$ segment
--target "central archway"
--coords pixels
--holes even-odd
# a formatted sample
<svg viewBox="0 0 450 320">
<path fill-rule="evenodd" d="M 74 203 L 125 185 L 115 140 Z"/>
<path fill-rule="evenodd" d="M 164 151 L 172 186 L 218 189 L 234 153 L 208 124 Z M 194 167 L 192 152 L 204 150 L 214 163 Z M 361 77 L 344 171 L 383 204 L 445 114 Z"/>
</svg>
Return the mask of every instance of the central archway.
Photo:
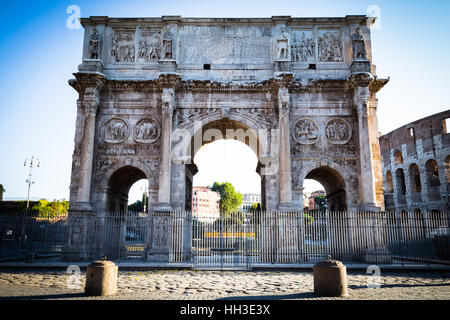
<svg viewBox="0 0 450 320">
<path fill-rule="evenodd" d="M 199 150 L 204 146 L 218 140 L 227 139 L 237 140 L 243 143 L 253 150 L 258 160 L 256 171 L 261 177 L 261 205 L 263 210 L 270 210 L 275 209 L 278 204 L 278 198 L 276 172 L 269 174 L 269 168 L 275 161 L 269 156 L 268 139 L 270 132 L 262 127 L 252 119 L 244 116 L 238 118 L 235 114 L 228 117 L 222 117 L 219 115 L 212 115 L 204 119 L 199 120 L 191 127 L 185 130 L 183 139 L 187 142 L 180 158 L 187 161 L 173 161 L 172 184 L 172 202 L 175 208 L 180 207 L 186 210 L 190 208 L 191 202 L 193 179 L 198 170 L 197 166 L 194 162 L 194 158 Z M 179 181 L 182 175 L 184 178 L 184 190 L 182 190 Z M 184 193 L 184 199 L 179 197 L 180 192 Z M 175 152 L 179 154 L 180 150 L 176 149 Z"/>
</svg>

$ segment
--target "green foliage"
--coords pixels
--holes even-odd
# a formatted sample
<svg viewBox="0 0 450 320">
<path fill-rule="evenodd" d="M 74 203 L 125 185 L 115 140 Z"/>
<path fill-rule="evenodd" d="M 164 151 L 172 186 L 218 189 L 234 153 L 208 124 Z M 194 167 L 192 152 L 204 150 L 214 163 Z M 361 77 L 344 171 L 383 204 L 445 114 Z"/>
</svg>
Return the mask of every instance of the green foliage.
<svg viewBox="0 0 450 320">
<path fill-rule="evenodd" d="M 319 210 L 325 210 L 326 206 L 325 208 L 326 202 L 326 196 L 322 195 L 320 196 L 318 196 L 314 198 L 314 202 L 319 206 Z"/>
<path fill-rule="evenodd" d="M 254 213 L 262 211 L 261 210 L 261 205 L 259 202 L 257 203 L 252 204 L 252 205 L 249 210 L 250 213 Z"/>
<path fill-rule="evenodd" d="M 39 217 L 43 217 L 54 218 L 62 214 L 64 214 L 68 213 L 69 207 L 69 202 L 64 200 L 60 201 L 55 200 L 51 202 L 48 201 L 44 199 L 40 199 L 37 204 L 32 207 L 32 210 L 37 211 L 38 211 L 39 215 Z"/>
<path fill-rule="evenodd" d="M 2 184 L 0 184 L 0 201 L 3 201 L 3 193 L 7 191 L 6 190 Z"/>
<path fill-rule="evenodd" d="M 313 216 L 310 215 L 306 213 L 304 213 L 305 223 L 307 225 L 312 225 L 314 221 L 314 220 Z"/>
<path fill-rule="evenodd" d="M 220 211 L 223 213 L 229 213 L 238 210 L 238 209 L 242 203 L 242 194 L 236 191 L 234 187 L 231 183 L 227 182 L 222 183 L 214 182 L 213 187 L 212 185 L 211 190 L 219 193 L 221 197 L 220 204 Z"/>
<path fill-rule="evenodd" d="M 144 210 L 143 202 L 139 200 L 138 200 L 132 204 L 128 206 L 128 210 L 131 211 L 136 212 L 140 212 Z"/>
</svg>

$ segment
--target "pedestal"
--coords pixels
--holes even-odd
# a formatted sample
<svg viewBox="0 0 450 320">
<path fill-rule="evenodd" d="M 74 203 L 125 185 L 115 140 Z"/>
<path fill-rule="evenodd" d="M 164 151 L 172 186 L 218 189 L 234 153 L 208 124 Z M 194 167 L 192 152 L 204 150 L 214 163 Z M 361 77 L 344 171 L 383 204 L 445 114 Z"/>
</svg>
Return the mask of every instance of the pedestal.
<svg viewBox="0 0 450 320">
<path fill-rule="evenodd" d="M 283 59 L 279 59 L 274 61 L 274 72 L 290 72 L 291 70 L 291 60 Z"/>
<path fill-rule="evenodd" d="M 176 72 L 177 68 L 177 65 L 176 60 L 172 59 L 162 59 L 158 61 L 161 73 L 174 72 Z"/>
<path fill-rule="evenodd" d="M 152 262 L 169 262 L 170 247 L 171 225 L 171 221 L 170 212 L 164 211 L 157 211 L 150 217 L 151 221 L 149 228 L 149 236 L 148 244 L 149 248 L 147 252 L 147 261 Z"/>
<path fill-rule="evenodd" d="M 351 73 L 364 73 L 371 72 L 371 68 L 370 61 L 366 59 L 354 59 L 350 67 Z"/>
<path fill-rule="evenodd" d="M 79 71 L 82 72 L 98 72 L 102 73 L 103 71 L 103 64 L 101 60 L 99 59 L 83 59 L 83 60 L 82 64 L 78 66 Z"/>
</svg>

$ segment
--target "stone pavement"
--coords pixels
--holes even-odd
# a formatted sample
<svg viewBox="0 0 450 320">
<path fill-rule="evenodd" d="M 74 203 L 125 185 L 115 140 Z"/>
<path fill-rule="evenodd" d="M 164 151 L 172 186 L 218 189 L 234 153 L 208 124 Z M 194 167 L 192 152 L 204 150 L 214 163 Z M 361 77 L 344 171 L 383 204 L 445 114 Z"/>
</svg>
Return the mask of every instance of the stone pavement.
<svg viewBox="0 0 450 320">
<path fill-rule="evenodd" d="M 368 284 L 376 284 L 376 279 L 372 276 L 361 271 L 348 271 L 349 296 L 341 298 L 316 298 L 313 293 L 313 276 L 312 271 L 272 271 L 268 272 L 220 271 L 163 270 L 157 271 L 135 271 L 119 270 L 118 283 L 118 291 L 115 295 L 107 297 L 85 297 L 83 293 L 85 280 L 84 270 L 78 277 L 68 274 L 65 270 L 43 269 L 26 270 L 22 269 L 0 269 L 0 299 L 55 299 L 74 300 L 85 299 L 94 300 L 98 299 L 117 300 L 195 300 L 230 299 L 282 300 L 299 299 L 329 299 L 346 300 L 350 299 L 365 300 L 405 300 L 410 299 L 433 300 L 450 300 L 450 271 L 432 271 L 426 272 L 410 271 L 382 272 L 378 288 L 368 288 Z"/>
</svg>

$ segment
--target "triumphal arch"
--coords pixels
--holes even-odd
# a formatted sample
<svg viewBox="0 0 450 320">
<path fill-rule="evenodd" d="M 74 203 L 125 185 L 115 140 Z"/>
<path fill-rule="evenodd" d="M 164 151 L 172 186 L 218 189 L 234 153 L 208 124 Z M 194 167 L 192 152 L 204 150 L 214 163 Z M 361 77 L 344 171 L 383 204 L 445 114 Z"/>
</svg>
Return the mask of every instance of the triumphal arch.
<svg viewBox="0 0 450 320">
<path fill-rule="evenodd" d="M 304 179 L 316 179 L 326 188 L 329 210 L 384 210 L 383 184 L 378 137 L 376 94 L 389 80 L 377 78 L 372 59 L 370 29 L 367 16 L 348 16 L 340 18 L 296 18 L 288 16 L 274 16 L 270 18 L 186 18 L 179 16 L 166 16 L 155 18 L 116 18 L 94 16 L 80 20 L 85 29 L 82 61 L 69 84 L 78 92 L 76 129 L 70 190 L 71 215 L 126 210 L 128 192 L 133 183 L 143 178 L 149 181 L 149 214 L 190 209 L 192 182 L 198 168 L 193 160 L 197 150 L 206 143 L 219 139 L 238 139 L 250 146 L 259 158 L 257 170 L 261 176 L 262 204 L 264 210 L 301 210 Z M 74 239 L 81 239 L 82 226 L 71 231 Z"/>
</svg>

